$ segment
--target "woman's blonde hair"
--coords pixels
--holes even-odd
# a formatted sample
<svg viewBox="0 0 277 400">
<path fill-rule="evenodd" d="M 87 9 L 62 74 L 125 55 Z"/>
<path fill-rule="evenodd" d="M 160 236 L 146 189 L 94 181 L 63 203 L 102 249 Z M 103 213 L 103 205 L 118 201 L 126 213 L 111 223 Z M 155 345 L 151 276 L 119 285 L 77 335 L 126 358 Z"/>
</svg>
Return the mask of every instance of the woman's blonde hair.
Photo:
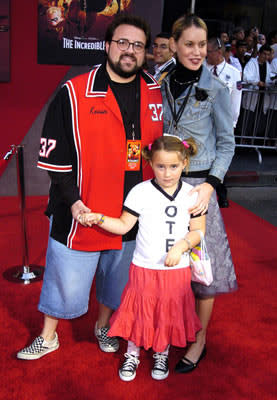
<svg viewBox="0 0 277 400">
<path fill-rule="evenodd" d="M 206 23 L 199 17 L 194 14 L 190 14 L 188 15 L 184 15 L 177 19 L 174 23 L 172 29 L 172 37 L 174 38 L 175 42 L 177 42 L 181 36 L 184 30 L 185 30 L 193 26 L 198 27 L 196 28 L 204 29 L 208 36 L 208 29 Z"/>
<path fill-rule="evenodd" d="M 150 145 L 146 146 L 142 149 L 142 157 L 147 161 L 152 161 L 155 152 L 163 150 L 169 152 L 175 152 L 179 153 L 182 160 L 187 160 L 187 164 L 185 169 L 187 173 L 189 168 L 190 157 L 195 155 L 197 152 L 197 146 L 193 138 L 190 137 L 183 142 L 178 137 L 165 135 L 158 138 Z"/>
</svg>

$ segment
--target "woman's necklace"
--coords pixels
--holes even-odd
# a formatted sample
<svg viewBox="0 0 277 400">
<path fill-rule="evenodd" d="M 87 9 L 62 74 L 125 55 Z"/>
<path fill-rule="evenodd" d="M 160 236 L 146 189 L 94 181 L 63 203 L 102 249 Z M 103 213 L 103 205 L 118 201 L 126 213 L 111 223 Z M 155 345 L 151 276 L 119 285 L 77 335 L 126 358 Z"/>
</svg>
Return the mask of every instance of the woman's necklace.
<svg viewBox="0 0 277 400">
<path fill-rule="evenodd" d="M 178 81 L 174 76 L 173 79 L 177 84 L 182 85 L 189 85 L 198 81 L 199 79 L 198 77 L 190 81 L 182 82 Z"/>
</svg>

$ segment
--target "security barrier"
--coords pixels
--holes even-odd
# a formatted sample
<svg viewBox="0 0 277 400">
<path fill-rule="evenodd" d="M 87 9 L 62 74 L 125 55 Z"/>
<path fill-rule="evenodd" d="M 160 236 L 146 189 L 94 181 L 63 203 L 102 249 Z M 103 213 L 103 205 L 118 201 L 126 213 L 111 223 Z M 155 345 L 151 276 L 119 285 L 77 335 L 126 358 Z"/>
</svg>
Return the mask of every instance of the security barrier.
<svg viewBox="0 0 277 400">
<path fill-rule="evenodd" d="M 260 90 L 244 84 L 242 90 L 242 98 L 240 115 L 235 132 L 236 147 L 253 148 L 257 151 L 260 164 L 262 161 L 262 157 L 260 149 L 268 149 L 277 150 L 277 86 L 275 85 L 266 86 L 264 89 Z"/>
</svg>

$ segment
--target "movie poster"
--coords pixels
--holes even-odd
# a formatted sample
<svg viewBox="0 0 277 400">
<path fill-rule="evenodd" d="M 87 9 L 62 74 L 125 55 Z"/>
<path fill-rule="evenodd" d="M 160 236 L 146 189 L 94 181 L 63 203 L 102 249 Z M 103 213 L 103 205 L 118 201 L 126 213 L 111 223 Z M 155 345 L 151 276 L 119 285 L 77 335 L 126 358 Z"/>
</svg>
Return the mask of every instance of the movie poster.
<svg viewBox="0 0 277 400">
<path fill-rule="evenodd" d="M 161 28 L 163 0 L 56 0 L 52 1 L 48 0 L 38 0 L 38 63 L 43 64 L 89 65 L 97 64 L 102 62 L 104 57 L 105 43 L 104 38 L 107 27 L 115 16 L 121 12 L 125 12 L 138 15 L 144 17 L 150 25 L 153 34 L 157 34 Z"/>
<path fill-rule="evenodd" d="M 10 79 L 10 0 L 0 0 L 0 82 L 8 82 Z"/>
</svg>

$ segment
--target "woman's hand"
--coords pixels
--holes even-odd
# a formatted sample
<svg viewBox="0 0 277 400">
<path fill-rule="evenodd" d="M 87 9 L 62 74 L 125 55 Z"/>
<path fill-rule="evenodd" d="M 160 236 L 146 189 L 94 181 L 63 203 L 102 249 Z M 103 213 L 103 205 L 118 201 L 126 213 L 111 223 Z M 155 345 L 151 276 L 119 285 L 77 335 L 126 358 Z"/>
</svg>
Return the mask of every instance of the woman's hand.
<svg viewBox="0 0 277 400">
<path fill-rule="evenodd" d="M 209 183 L 205 182 L 203 183 L 198 185 L 193 188 L 189 193 L 190 196 L 192 194 L 197 191 L 198 195 L 197 201 L 194 205 L 194 206 L 189 209 L 189 212 L 194 215 L 203 215 L 208 209 L 208 205 L 212 194 L 214 189 Z"/>
</svg>

